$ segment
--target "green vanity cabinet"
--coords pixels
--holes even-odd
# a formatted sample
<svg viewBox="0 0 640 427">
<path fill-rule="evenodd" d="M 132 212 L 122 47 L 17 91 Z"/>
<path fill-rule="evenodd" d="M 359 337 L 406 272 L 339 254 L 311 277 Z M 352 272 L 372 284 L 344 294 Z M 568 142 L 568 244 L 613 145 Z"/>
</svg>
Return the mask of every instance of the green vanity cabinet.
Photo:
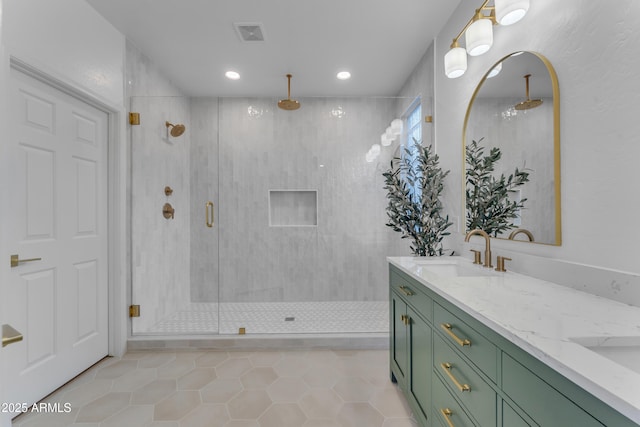
<svg viewBox="0 0 640 427">
<path fill-rule="evenodd" d="M 429 425 L 430 414 L 432 366 L 432 329 L 428 322 L 418 313 L 431 311 L 431 300 L 398 277 L 392 279 L 392 283 L 390 295 L 390 319 L 392 331 L 390 346 L 390 355 L 392 379 L 397 381 L 405 394 L 416 418 L 421 425 Z"/>
<path fill-rule="evenodd" d="M 638 425 L 476 319 L 394 265 L 390 265 L 390 364 L 392 379 L 396 379 L 404 393 L 421 427 L 574 427 L 629 427 Z"/>
<path fill-rule="evenodd" d="M 532 427 L 532 425 L 527 422 L 514 410 L 505 402 L 503 400 L 502 405 L 502 425 L 512 427 Z"/>
</svg>

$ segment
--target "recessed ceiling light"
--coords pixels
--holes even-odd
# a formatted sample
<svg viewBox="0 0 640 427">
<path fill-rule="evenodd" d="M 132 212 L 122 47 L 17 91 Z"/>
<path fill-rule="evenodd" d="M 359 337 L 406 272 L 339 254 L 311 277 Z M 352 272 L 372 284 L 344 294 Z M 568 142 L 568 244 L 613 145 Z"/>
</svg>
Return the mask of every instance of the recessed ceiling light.
<svg viewBox="0 0 640 427">
<path fill-rule="evenodd" d="M 227 71 L 225 74 L 226 77 L 231 80 L 236 80 L 240 79 L 240 75 L 238 72 L 234 71 Z"/>
<path fill-rule="evenodd" d="M 351 77 L 351 73 L 347 71 L 342 71 L 337 73 L 336 77 L 341 80 L 346 80 L 350 78 Z"/>
</svg>

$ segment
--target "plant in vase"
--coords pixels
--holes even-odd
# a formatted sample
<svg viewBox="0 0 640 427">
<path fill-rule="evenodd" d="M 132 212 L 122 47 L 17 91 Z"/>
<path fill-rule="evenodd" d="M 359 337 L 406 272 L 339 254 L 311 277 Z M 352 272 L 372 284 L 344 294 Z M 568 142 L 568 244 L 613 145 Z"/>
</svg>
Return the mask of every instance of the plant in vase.
<svg viewBox="0 0 640 427">
<path fill-rule="evenodd" d="M 442 215 L 443 205 L 440 198 L 444 189 L 444 179 L 450 171 L 443 171 L 439 165 L 439 157 L 433 153 L 431 145 L 424 147 L 416 141 L 413 147 L 404 149 L 404 153 L 391 161 L 390 169 L 383 173 L 387 193 L 388 205 L 386 209 L 389 221 L 386 225 L 390 227 L 395 231 L 402 233 L 402 238 L 412 239 L 410 247 L 413 254 L 419 256 L 437 256 L 443 253 L 442 243 L 443 237 L 451 234 L 446 231 L 452 224 L 447 216 Z"/>
<path fill-rule="evenodd" d="M 465 159 L 466 163 L 466 187 L 465 191 L 466 203 L 466 230 L 481 229 L 491 236 L 496 237 L 501 233 L 516 226 L 513 222 L 519 215 L 520 210 L 524 208 L 526 198 L 516 201 L 509 197 L 519 187 L 529 181 L 529 172 L 516 168 L 514 172 L 507 177 L 502 173 L 497 179 L 493 174 L 496 164 L 501 158 L 502 154 L 499 148 L 495 147 L 491 148 L 488 154 L 484 155 L 484 147 L 478 144 L 485 138 L 481 138 L 478 142 L 474 141 L 466 147 Z"/>
</svg>

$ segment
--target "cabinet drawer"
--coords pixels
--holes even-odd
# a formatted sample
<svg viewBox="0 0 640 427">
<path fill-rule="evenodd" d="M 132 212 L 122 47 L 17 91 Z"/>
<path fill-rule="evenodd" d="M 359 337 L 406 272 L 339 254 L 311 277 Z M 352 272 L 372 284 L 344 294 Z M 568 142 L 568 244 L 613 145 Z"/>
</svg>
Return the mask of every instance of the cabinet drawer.
<svg viewBox="0 0 640 427">
<path fill-rule="evenodd" d="M 434 375 L 433 386 L 433 395 L 432 400 L 433 404 L 432 408 L 433 418 L 437 419 L 440 425 L 444 427 L 474 427 L 475 425 L 464 411 L 461 405 L 457 402 L 438 378 Z M 491 427 L 489 426 L 481 426 L 484 427 Z"/>
<path fill-rule="evenodd" d="M 496 425 L 496 393 L 474 370 L 468 363 L 439 336 L 435 335 L 433 340 L 434 350 L 434 369 L 441 375 L 444 383 L 450 391 L 465 407 L 470 415 L 482 426 Z"/>
<path fill-rule="evenodd" d="M 495 346 L 484 337 L 453 314 L 439 305 L 434 303 L 434 328 L 446 336 L 446 340 L 453 345 L 466 357 L 486 375 L 495 382 L 497 381 L 497 350 Z"/>
<path fill-rule="evenodd" d="M 390 287 L 418 312 L 424 319 L 431 321 L 433 309 L 432 299 L 419 290 L 420 284 L 413 284 L 392 272 L 390 276 Z"/>
<path fill-rule="evenodd" d="M 507 354 L 503 352 L 502 365 L 502 390 L 540 426 L 566 426 L 599 427 L 603 425 L 567 398 Z"/>
</svg>

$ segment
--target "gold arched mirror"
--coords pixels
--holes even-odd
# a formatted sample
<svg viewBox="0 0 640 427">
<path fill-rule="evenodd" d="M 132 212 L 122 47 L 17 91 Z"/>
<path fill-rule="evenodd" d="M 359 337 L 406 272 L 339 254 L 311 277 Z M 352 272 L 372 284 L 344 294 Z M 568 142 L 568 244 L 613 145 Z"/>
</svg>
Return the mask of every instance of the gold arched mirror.
<svg viewBox="0 0 640 427">
<path fill-rule="evenodd" d="M 482 228 L 492 237 L 552 245 L 561 245 L 559 89 L 557 76 L 550 62 L 542 55 L 530 52 L 516 52 L 505 57 L 488 70 L 478 85 L 468 106 L 463 130 L 463 205 L 465 213 L 465 229 Z"/>
</svg>

